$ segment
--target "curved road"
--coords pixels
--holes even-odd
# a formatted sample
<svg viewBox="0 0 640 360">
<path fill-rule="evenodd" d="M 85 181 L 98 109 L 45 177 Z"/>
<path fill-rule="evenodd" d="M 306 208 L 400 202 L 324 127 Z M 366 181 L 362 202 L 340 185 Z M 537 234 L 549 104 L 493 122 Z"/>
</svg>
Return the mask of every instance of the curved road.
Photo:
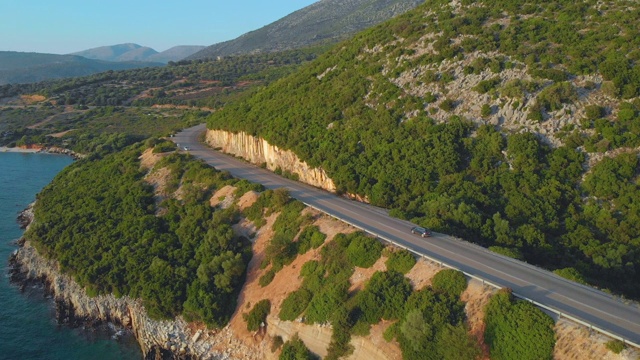
<svg viewBox="0 0 640 360">
<path fill-rule="evenodd" d="M 500 286 L 511 288 L 516 295 L 534 301 L 552 309 L 556 312 L 573 317 L 618 336 L 632 343 L 640 344 L 640 308 L 636 305 L 629 305 L 603 292 L 567 280 L 552 273 L 519 261 L 493 253 L 483 248 L 444 234 L 433 233 L 432 237 L 424 239 L 410 233 L 411 223 L 388 216 L 385 210 L 343 198 L 308 185 L 281 177 L 269 171 L 214 150 L 201 143 L 199 138 L 206 126 L 202 124 L 183 131 L 171 139 L 180 145 L 181 151 L 186 146 L 191 154 L 205 161 L 216 169 L 229 171 L 233 176 L 262 184 L 267 188 L 273 189 L 283 187 L 288 189 L 291 196 L 328 214 L 341 219 L 384 239 L 390 240 L 411 250 L 459 269 L 468 274 Z"/>
</svg>

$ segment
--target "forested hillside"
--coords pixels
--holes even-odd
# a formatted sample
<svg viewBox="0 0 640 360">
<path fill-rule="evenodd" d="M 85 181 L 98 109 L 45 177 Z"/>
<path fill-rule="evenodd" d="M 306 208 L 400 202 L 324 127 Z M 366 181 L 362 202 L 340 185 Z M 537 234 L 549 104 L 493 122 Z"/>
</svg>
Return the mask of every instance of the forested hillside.
<svg viewBox="0 0 640 360">
<path fill-rule="evenodd" d="M 237 209 L 215 211 L 204 199 L 217 188 L 237 182 L 227 175 L 185 155 L 174 154 L 164 157 L 156 166 L 155 171 L 162 173 L 164 184 L 161 190 L 154 191 L 154 181 L 144 177 L 148 169 L 142 166 L 138 158 L 145 147 L 137 145 L 103 157 L 97 155 L 73 164 L 60 173 L 38 196 L 35 212 L 36 220 L 25 235 L 43 255 L 56 259 L 63 271 L 71 273 L 88 294 L 112 293 L 118 296 L 126 295 L 142 299 L 149 315 L 158 318 L 170 318 L 182 313 L 189 321 L 201 321 L 211 326 L 219 327 L 226 323 L 234 310 L 238 292 L 243 283 L 246 265 L 251 257 L 251 247 L 247 239 L 235 234 L 231 227 L 238 219 Z M 157 153 L 175 150 L 174 143 L 160 142 L 154 148 Z M 154 146 L 154 141 L 149 139 L 146 146 Z"/>
<path fill-rule="evenodd" d="M 483 351 L 482 333 L 470 328 L 480 326 L 482 320 L 468 318 L 468 301 L 480 312 L 487 310 L 487 350 L 497 358 L 542 359 L 552 358 L 555 341 L 553 319 L 529 303 L 512 299 L 507 290 L 490 298 L 492 291 L 479 282 L 468 288 L 467 280 L 461 272 L 416 258 L 408 251 L 391 246 L 304 206 L 301 202 L 291 199 L 285 189 L 263 191 L 263 186 L 232 178 L 187 155 L 176 152 L 175 143 L 153 138 L 108 154 L 95 154 L 66 168 L 36 197 L 35 218 L 25 236 L 43 257 L 52 259 L 92 297 L 102 294 L 141 299 L 146 313 L 153 318 L 170 320 L 180 314 L 207 342 L 215 343 L 218 331 L 228 323 L 238 339 L 264 337 L 268 322 L 270 350 L 261 345 L 256 352 L 263 355 L 274 353 L 281 347 L 280 359 L 290 359 L 291 345 L 311 357 L 304 344 L 296 337 L 283 344 L 283 326 L 295 326 L 316 351 L 325 354 L 327 359 L 338 359 L 354 352 L 358 343 L 367 342 L 370 352 L 374 342 L 386 341 L 386 353 L 405 359 L 476 359 Z M 328 322 L 332 325 L 324 346 L 309 341 L 309 334 L 317 334 Z"/>
<path fill-rule="evenodd" d="M 556 1 L 544 2 L 514 1 L 462 2 L 429 1 L 404 15 L 357 35 L 293 74 L 209 117 L 209 128 L 243 131 L 263 137 L 274 145 L 294 151 L 304 160 L 327 171 L 341 192 L 361 195 L 376 205 L 392 208 L 392 214 L 488 247 L 502 253 L 550 268 L 565 277 L 590 283 L 636 298 L 640 297 L 640 199 L 638 172 L 640 69 L 636 64 L 640 59 L 640 8 L 636 2 Z"/>
</svg>

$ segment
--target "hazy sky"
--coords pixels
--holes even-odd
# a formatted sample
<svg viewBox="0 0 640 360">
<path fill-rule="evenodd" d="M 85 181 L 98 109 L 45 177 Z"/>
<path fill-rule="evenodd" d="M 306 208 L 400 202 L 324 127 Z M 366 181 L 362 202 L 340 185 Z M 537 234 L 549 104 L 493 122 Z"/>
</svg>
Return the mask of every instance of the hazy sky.
<svg viewBox="0 0 640 360">
<path fill-rule="evenodd" d="M 126 43 L 135 43 L 162 51 L 176 45 L 208 45 L 232 39 L 249 31 L 257 29 L 311 4 L 318 0 L 104 0 L 0 0 L 0 51 L 13 51 L 64 54 L 102 46 Z"/>
</svg>

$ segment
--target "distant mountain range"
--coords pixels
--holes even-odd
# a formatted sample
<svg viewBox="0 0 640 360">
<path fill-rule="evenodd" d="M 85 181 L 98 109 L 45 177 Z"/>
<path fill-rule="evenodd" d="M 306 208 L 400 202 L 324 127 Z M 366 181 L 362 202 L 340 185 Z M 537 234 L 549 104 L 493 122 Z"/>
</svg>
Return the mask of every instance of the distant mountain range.
<svg viewBox="0 0 640 360">
<path fill-rule="evenodd" d="M 98 47 L 66 55 L 61 55 L 34 53 L 0 52 L 0 85 L 11 83 L 29 83 L 51 79 L 84 76 L 109 70 L 119 70 L 161 65 L 184 59 L 193 60 L 240 54 L 281 51 L 316 45 L 334 43 L 345 39 L 359 31 L 377 24 L 416 7 L 424 0 L 321 0 L 262 28 L 245 34 L 236 39 L 208 46 L 176 46 L 160 53 L 151 48 L 131 43 Z"/>
<path fill-rule="evenodd" d="M 212 45 L 188 57 L 188 60 L 211 58 L 219 56 L 224 56 L 260 52 L 271 52 L 291 49 L 326 43 L 333 43 L 345 39 L 359 31 L 377 24 L 409 10 L 424 2 L 424 0 L 321 0 L 257 30 L 245 34 L 233 40 Z"/>
<path fill-rule="evenodd" d="M 23 52 L 0 51 L 0 85 L 18 83 L 30 83 L 53 79 L 85 76 L 110 70 L 122 70 L 145 67 L 165 65 L 163 63 L 146 61 L 145 62 L 137 61 L 110 62 L 106 61 L 89 59 L 80 56 L 72 55 L 63 55 Z"/>
<path fill-rule="evenodd" d="M 181 60 L 205 48 L 205 46 L 192 46 L 186 45 L 180 46 L 176 46 L 162 52 L 158 52 L 151 48 L 131 43 L 108 46 L 104 46 L 73 53 L 68 55 L 75 55 L 84 57 L 90 59 L 117 62 L 140 61 L 168 63 L 170 61 L 176 61 Z"/>
</svg>

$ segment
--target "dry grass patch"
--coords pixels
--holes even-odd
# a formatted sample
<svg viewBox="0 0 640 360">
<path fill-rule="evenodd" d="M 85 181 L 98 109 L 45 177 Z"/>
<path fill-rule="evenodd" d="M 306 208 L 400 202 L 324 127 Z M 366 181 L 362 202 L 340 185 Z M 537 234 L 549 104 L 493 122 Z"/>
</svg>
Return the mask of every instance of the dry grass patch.
<svg viewBox="0 0 640 360">
<path fill-rule="evenodd" d="M 233 203 L 234 199 L 234 194 L 236 187 L 229 185 L 227 185 L 216 191 L 210 199 L 210 205 L 213 207 L 220 205 L 220 207 L 225 208 L 229 207 Z"/>
<path fill-rule="evenodd" d="M 386 267 L 385 263 L 388 258 L 382 255 L 370 268 L 364 268 L 356 267 L 354 272 L 350 278 L 351 285 L 348 292 L 352 293 L 355 291 L 359 291 L 363 289 L 364 285 L 371 277 L 376 271 L 386 271 Z"/>
<path fill-rule="evenodd" d="M 152 148 L 149 148 L 144 151 L 139 158 L 140 162 L 140 167 L 145 170 L 152 169 L 159 160 L 163 158 L 161 154 L 154 154 Z"/>
<path fill-rule="evenodd" d="M 29 105 L 45 101 L 47 97 L 40 95 L 20 95 L 20 99 L 22 103 Z"/>
<path fill-rule="evenodd" d="M 60 138 L 72 131 L 76 130 L 75 129 L 72 129 L 68 130 L 60 132 L 47 135 L 48 136 L 55 138 Z"/>
<path fill-rule="evenodd" d="M 261 193 L 259 193 L 255 191 L 248 191 L 238 199 L 236 203 L 241 211 L 242 211 L 251 206 L 256 202 L 260 194 Z"/>
<path fill-rule="evenodd" d="M 444 268 L 430 261 L 423 258 L 419 258 L 413 268 L 404 276 L 410 280 L 411 284 L 415 290 L 419 290 L 427 286 L 431 285 L 431 280 L 434 275 L 441 270 L 445 269 Z"/>
<path fill-rule="evenodd" d="M 640 358 L 640 353 L 636 350 L 632 348 L 628 348 L 619 354 L 614 354 L 605 347 L 606 342 L 612 339 L 596 332 L 592 332 L 586 327 L 561 318 L 557 321 L 554 329 L 556 333 L 556 343 L 553 356 L 555 360 L 635 360 Z"/>
<path fill-rule="evenodd" d="M 471 335 L 473 335 L 477 340 L 483 352 L 482 359 L 489 359 L 489 348 L 484 342 L 484 336 L 485 324 L 484 320 L 485 314 L 484 310 L 491 296 L 495 290 L 491 287 L 484 285 L 479 281 L 473 279 L 468 282 L 468 286 L 461 295 L 461 300 L 465 302 L 465 311 Z"/>
</svg>

